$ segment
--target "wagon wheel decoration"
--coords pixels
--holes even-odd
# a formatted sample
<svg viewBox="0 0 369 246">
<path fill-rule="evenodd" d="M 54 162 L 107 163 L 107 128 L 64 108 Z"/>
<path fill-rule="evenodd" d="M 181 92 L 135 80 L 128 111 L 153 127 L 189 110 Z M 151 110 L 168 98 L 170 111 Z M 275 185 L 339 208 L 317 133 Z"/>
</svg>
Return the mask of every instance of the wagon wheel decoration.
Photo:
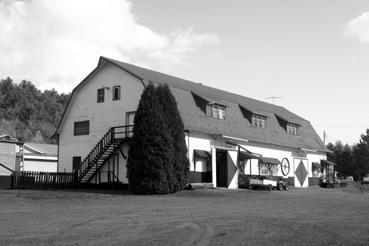
<svg viewBox="0 0 369 246">
<path fill-rule="evenodd" d="M 281 170 L 284 176 L 287 176 L 289 174 L 290 168 L 290 164 L 287 158 L 284 158 L 282 161 L 281 166 Z"/>
</svg>

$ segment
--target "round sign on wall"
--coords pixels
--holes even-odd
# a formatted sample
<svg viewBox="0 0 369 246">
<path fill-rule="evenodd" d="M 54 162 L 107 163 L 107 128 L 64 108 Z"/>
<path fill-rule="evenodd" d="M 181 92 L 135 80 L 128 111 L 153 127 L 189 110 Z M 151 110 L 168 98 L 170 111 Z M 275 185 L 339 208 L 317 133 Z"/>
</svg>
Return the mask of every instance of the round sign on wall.
<svg viewBox="0 0 369 246">
<path fill-rule="evenodd" d="M 281 170 L 284 176 L 287 176 L 289 174 L 290 168 L 290 164 L 287 158 L 284 158 L 281 163 Z"/>
</svg>

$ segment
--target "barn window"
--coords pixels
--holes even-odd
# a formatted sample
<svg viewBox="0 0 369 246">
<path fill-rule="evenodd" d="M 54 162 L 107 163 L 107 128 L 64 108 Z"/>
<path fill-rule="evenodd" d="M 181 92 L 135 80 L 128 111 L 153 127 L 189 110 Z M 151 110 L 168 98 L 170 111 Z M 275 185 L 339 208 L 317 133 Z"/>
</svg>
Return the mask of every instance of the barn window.
<svg viewBox="0 0 369 246">
<path fill-rule="evenodd" d="M 211 108 L 212 116 L 213 118 L 220 119 L 224 120 L 225 118 L 225 107 L 220 105 L 214 104 L 214 106 L 213 104 Z"/>
<path fill-rule="evenodd" d="M 88 135 L 89 133 L 89 121 L 80 121 L 78 122 L 74 122 L 74 136 L 84 135 Z"/>
<path fill-rule="evenodd" d="M 278 173 L 278 166 L 276 165 L 271 165 L 270 168 L 270 175 L 277 175 Z"/>
<path fill-rule="evenodd" d="M 287 133 L 291 135 L 298 135 L 298 130 L 297 132 L 298 125 L 292 123 L 288 123 L 287 126 Z"/>
<path fill-rule="evenodd" d="M 104 91 L 105 92 L 104 88 L 101 88 L 97 90 L 97 103 L 101 103 L 104 102 L 104 93 L 105 95 Z"/>
<path fill-rule="evenodd" d="M 266 126 L 266 117 L 264 116 L 254 114 L 252 117 L 252 126 L 260 128 L 265 128 Z"/>
<path fill-rule="evenodd" d="M 260 164 L 260 174 L 263 175 L 269 175 L 269 169 L 267 164 Z"/>
<path fill-rule="evenodd" d="M 113 100 L 120 100 L 121 94 L 121 87 L 119 86 L 114 86 L 113 89 Z"/>
</svg>

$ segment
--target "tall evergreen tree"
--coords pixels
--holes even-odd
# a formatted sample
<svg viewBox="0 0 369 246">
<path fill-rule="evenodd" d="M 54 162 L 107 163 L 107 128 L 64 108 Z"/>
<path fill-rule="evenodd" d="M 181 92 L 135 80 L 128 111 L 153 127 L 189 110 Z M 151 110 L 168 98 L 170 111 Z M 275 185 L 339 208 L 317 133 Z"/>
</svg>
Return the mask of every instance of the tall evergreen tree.
<svg viewBox="0 0 369 246">
<path fill-rule="evenodd" d="M 188 179 L 189 165 L 189 161 L 187 155 L 187 147 L 185 142 L 184 127 L 183 122 L 178 109 L 177 103 L 168 86 L 166 85 L 160 85 L 157 90 L 159 101 L 163 108 L 163 117 L 167 124 L 167 130 L 171 137 L 172 135 L 172 144 L 174 150 L 171 157 L 171 163 L 174 177 L 173 184 L 171 188 L 173 192 L 183 190 L 187 183 Z"/>
<path fill-rule="evenodd" d="M 171 162 L 172 152 L 171 136 L 167 130 L 167 125 L 163 117 L 163 110 L 162 106 L 159 102 L 155 86 L 150 83 L 145 89 L 141 97 L 134 121 L 134 138 L 129 150 L 129 155 L 127 165 L 127 175 L 131 192 L 137 194 L 166 194 L 171 192 L 171 179 L 168 175 L 168 166 Z"/>
<path fill-rule="evenodd" d="M 158 97 L 163 108 L 163 117 L 167 123 L 168 130 L 167 130 L 172 138 L 172 143 L 174 151 L 171 157 L 172 158 L 172 162 L 174 178 L 174 184 L 171 191 L 175 192 L 184 189 L 187 183 L 188 179 L 189 163 L 187 155 L 187 147 L 185 139 L 183 122 L 180 114 L 178 108 L 177 103 L 168 86 L 169 85 L 162 85 L 157 88 Z"/>
</svg>

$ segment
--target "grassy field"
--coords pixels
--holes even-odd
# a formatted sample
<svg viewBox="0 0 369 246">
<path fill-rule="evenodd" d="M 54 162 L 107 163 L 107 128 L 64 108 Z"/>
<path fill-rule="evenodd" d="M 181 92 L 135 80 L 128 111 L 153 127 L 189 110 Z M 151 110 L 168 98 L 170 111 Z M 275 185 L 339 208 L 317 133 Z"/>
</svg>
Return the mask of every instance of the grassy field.
<svg viewBox="0 0 369 246">
<path fill-rule="evenodd" d="M 186 191 L 166 196 L 136 196 L 125 194 L 107 194 L 87 192 L 63 191 L 7 190 L 0 190 L 0 245 L 369 245 L 369 194 L 355 194 L 333 189 L 310 188 L 312 189 L 292 189 L 283 192 L 273 191 L 226 190 L 222 189 Z"/>
</svg>

